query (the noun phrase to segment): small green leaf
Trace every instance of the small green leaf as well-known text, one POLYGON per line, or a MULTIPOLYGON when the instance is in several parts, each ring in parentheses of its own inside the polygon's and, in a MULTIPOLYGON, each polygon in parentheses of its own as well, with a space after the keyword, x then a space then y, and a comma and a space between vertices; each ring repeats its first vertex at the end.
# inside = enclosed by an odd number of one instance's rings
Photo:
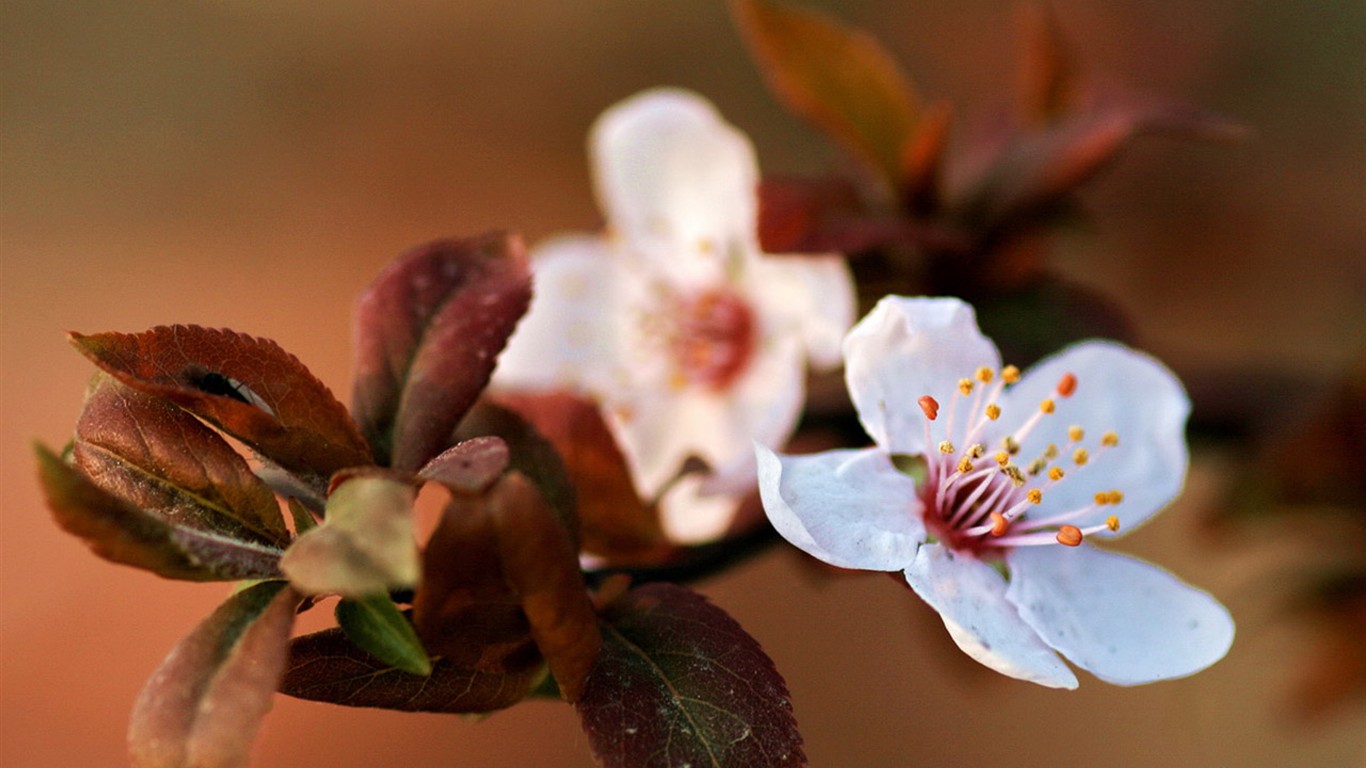
POLYGON ((318 526, 318 522, 303 504, 293 498, 288 498, 287 503, 293 521, 296 537, 302 535, 308 531, 318 526))
POLYGON ((431 674, 431 663, 411 624, 387 596, 379 595, 358 600, 344 599, 338 603, 335 613, 339 625, 349 639, 361 648, 387 664, 416 675, 427 676, 431 674))
POLYGON ((894 467, 900 472, 910 477, 919 485, 923 483, 927 476, 927 467, 923 456, 912 454, 901 454, 897 453, 890 456, 894 467))

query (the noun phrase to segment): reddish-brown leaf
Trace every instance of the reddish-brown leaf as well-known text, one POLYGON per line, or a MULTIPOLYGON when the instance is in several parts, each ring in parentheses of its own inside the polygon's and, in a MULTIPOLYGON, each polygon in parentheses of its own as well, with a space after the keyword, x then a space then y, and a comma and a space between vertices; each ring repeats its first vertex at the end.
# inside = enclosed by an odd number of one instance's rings
POLYGON ((870 34, 837 22, 817 12, 761 0, 732 0, 731 8, 742 33, 774 93, 790 110, 814 123, 849 148, 894 186, 899 178, 901 148, 914 129, 918 108, 914 88, 885 49, 870 34))
POLYGON ((951 108, 947 103, 937 102, 926 109, 917 129, 902 147, 902 172, 899 192, 904 208, 914 216, 929 216, 937 213, 941 202, 942 182, 952 116, 951 108))
POLYGON ((509 447, 501 438, 494 436, 483 436, 463 440, 429 461, 418 473, 421 478, 438 482, 454 491, 470 494, 481 493, 494 483, 507 468, 509 461, 509 447))
POLYGON ((231 768, 247 765, 252 740, 267 711, 284 667, 296 608, 301 599, 282 582, 274 581, 252 586, 230 597, 222 606, 177 645, 143 689, 134 705, 128 734, 131 758, 134 768, 231 768))
MULTIPOLYGON (((512 409, 534 427, 560 457, 576 492, 576 507, 581 549, 618 564, 651 562, 670 547, 655 509, 638 498, 627 466, 596 405, 585 399, 566 393, 517 394, 507 393, 498 395, 498 401, 512 409)), ((519 466, 514 453, 514 465, 519 466)))
POLYGON ((569 701, 576 701, 582 693, 583 683, 599 652, 601 644, 596 613, 588 597, 578 565, 577 554, 567 533, 533 485, 520 473, 510 473, 492 490, 489 500, 503 573, 527 618, 531 635, 548 664, 564 697, 569 701))
POLYGON ((95 484, 132 505, 161 517, 174 527, 195 529, 229 538, 282 548, 288 544, 289 538, 277 500, 266 484, 253 474, 247 462, 213 430, 187 412, 160 399, 131 388, 106 375, 98 374, 92 383, 77 427, 73 450, 73 463, 95 484))
POLYGON ((463 667, 446 658, 434 659, 430 676, 421 676, 402 671, 377 660, 351 643, 340 629, 335 628, 297 638, 290 645, 289 659, 279 687, 280 692, 297 698, 355 707, 371 707, 407 711, 450 713, 483 713, 507 707, 525 698, 543 672, 543 667, 533 662, 517 672, 486 671, 463 667))
POLYGON ((577 707, 595 756, 607 768, 664 768, 674 766, 806 766, 806 762, 785 683, 761 648, 732 618, 701 596, 679 586, 658 582, 631 591, 606 609, 603 618, 604 647, 577 707))
POLYGON ((449 446, 454 427, 485 387, 499 353, 530 300, 530 274, 521 238, 502 232, 477 237, 433 242, 407 252, 383 271, 361 296, 357 308, 357 376, 353 399, 354 411, 380 462, 413 472, 449 446))
POLYGON ((837 178, 812 180, 788 177, 763 177, 759 187, 758 231, 761 247, 767 253, 775 254, 842 250, 843 243, 832 235, 848 222, 866 215, 857 190, 851 182, 837 178))
POLYGON ((168 578, 200 581, 279 578, 278 565, 282 552, 276 548, 228 538, 198 529, 173 526, 160 516, 142 510, 103 490, 44 447, 35 445, 41 483, 48 504, 59 527, 85 541, 96 554, 113 562, 134 566, 168 578))
POLYGON ((178 325, 158 327, 139 334, 106 333, 93 335, 69 334, 72 344, 104 370, 132 388, 172 402, 201 417, 254 448, 271 461, 318 484, 339 469, 371 463, 369 450, 344 408, 320 382, 294 357, 273 342, 226 330, 178 325))
POLYGON ((1063 117, 1076 105, 1079 95, 1077 64, 1064 39, 1054 11, 1047 3, 1027 3, 1020 6, 1020 16, 1025 35, 1019 84, 1021 114, 1027 123, 1044 126, 1063 117))

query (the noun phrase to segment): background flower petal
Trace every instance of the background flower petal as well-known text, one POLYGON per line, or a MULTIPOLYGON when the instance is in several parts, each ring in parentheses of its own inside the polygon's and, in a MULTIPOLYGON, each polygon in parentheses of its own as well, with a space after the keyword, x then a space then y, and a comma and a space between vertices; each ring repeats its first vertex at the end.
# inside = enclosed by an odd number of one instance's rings
POLYGON ((951 636, 960 649, 982 664, 1005 675, 1054 688, 1076 688, 1078 684, 1074 673, 1022 618, 1006 597, 1007 587, 1001 575, 989 565, 969 555, 963 555, 936 543, 921 547, 910 567, 906 569, 906 579, 914 591, 940 614, 951 636))
POLYGON ((1081 668, 1112 684, 1131 685, 1186 676, 1208 667, 1225 655, 1234 637, 1234 623, 1228 611, 1209 594, 1185 584, 1167 571, 1141 560, 1084 545, 1064 551, 1054 547, 1024 547, 1013 550, 1006 556, 1012 578, 1005 597, 1017 607, 1022 618, 1049 644, 1081 668))
POLYGON ((755 445, 759 490, 766 513, 777 531, 792 544, 820 560, 839 567, 897 572, 910 563, 925 535, 913 481, 895 469, 885 453, 877 449, 839 450, 804 456, 782 456, 761 445, 755 445))
POLYGON ((590 147, 599 202, 610 226, 634 253, 653 262, 651 268, 670 276, 677 285, 713 280, 725 275, 732 258, 746 259, 758 252, 756 229, 758 171, 753 149, 747 137, 723 120, 711 104, 692 92, 668 88, 648 90, 612 106, 599 117, 591 132, 590 147))
POLYGON ((799 334, 804 342, 807 355, 813 368, 834 368, 840 364, 842 340, 854 322, 856 298, 851 274, 843 255, 793 256, 761 257, 752 266, 753 297, 762 307, 764 316, 799 334))
MULTIPOLYGON (((1038 518, 1090 505, 1096 492, 1117 489, 1124 494, 1120 505, 1102 507, 1071 523, 1083 527, 1102 522, 1112 513, 1121 519, 1120 533, 1132 529, 1166 506, 1182 490, 1188 463, 1185 426, 1191 403, 1177 377, 1157 360, 1115 342, 1092 341, 1072 346, 1032 367, 1002 399, 1001 431, 1013 428, 1036 411, 1041 400, 1054 398, 1057 411, 1041 420, 1023 445, 1023 462, 1040 453, 1050 442, 1065 447, 1069 425, 1081 425, 1086 433, 1082 444, 1092 456, 1086 466, 1074 469, 1065 451, 1060 463, 1069 475, 1059 484, 1044 493, 1044 502, 1034 516, 1038 518), (1071 398, 1055 397, 1054 390, 1061 377, 1070 371, 1078 378, 1075 393, 1071 398), (1097 451, 1102 433, 1114 430, 1119 437, 1119 445, 1097 451)), ((1096 536, 1113 536, 1109 531, 1100 531, 1096 536)))
POLYGON ((921 453, 924 449, 924 415, 916 401, 925 394, 933 395, 946 408, 960 378, 971 376, 978 366, 999 367, 1001 358, 994 344, 979 332, 973 307, 955 298, 910 298, 890 296, 883 298, 867 316, 857 324, 844 341, 847 386, 863 427, 876 442, 891 453, 921 453))

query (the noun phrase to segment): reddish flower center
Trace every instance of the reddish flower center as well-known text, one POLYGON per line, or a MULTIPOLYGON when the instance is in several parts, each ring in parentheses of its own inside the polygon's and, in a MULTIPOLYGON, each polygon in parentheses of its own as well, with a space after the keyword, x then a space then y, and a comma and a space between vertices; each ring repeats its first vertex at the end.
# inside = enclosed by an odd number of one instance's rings
POLYGON ((714 390, 723 390, 733 383, 749 364, 756 344, 756 324, 752 309, 746 299, 731 291, 723 288, 708 290, 691 296, 677 297, 668 342, 673 364, 673 381, 675 385, 692 385, 714 390))

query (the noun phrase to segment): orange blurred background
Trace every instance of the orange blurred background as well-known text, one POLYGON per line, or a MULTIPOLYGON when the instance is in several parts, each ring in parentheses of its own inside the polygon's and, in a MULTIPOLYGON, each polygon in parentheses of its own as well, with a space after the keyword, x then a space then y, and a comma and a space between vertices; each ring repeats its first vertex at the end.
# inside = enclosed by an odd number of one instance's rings
MULTIPOLYGON (((533 238, 597 223, 582 146, 590 122, 604 107, 645 87, 670 83, 701 91, 754 140, 765 171, 815 174, 845 162, 811 130, 782 111, 766 92, 720 2, 643 3, 632 0, 502 3, 251 0, 199 3, 10 1, 0 13, 0 197, 0 493, 0 762, 7 766, 122 766, 124 729, 134 695, 171 646, 223 598, 226 587, 172 582, 101 561, 53 525, 37 494, 29 440, 60 446, 73 429, 90 365, 63 342, 63 331, 135 331, 171 321, 225 327, 276 339, 347 399, 351 300, 383 264, 411 244, 501 227, 533 238)), ((1280 375, 1309 390, 1329 383, 1366 349, 1366 4, 1173 0, 1131 3, 1054 0, 1053 7, 1089 71, 1101 80, 1213 108, 1254 128, 1253 140, 1234 148, 1145 138, 1085 197, 1097 226, 1061 240, 1053 262, 1062 273, 1115 297, 1136 321, 1144 345, 1187 377, 1239 369, 1280 375)), ((1286 710, 1285 692, 1302 660, 1306 633, 1275 614, 1275 577, 1292 561, 1291 542, 1211 540, 1197 518, 1228 485, 1227 456, 1199 453, 1184 500, 1119 547, 1158 561, 1227 602, 1240 623, 1229 658, 1191 679, 1123 690, 1085 677, 1078 693, 1053 692, 988 674, 951 649, 935 616, 886 578, 819 579, 781 548, 701 587, 764 645, 786 677, 813 766, 987 765, 1359 766, 1366 763, 1366 715, 1360 706, 1306 726, 1286 710)), ((483 720, 338 708, 278 697, 256 749, 256 766, 592 766, 587 746, 569 706, 527 703, 483 720)), ((923 90, 981 116, 1002 105, 1013 84, 1015 7, 1004 0, 807 2, 878 34, 923 90)))

